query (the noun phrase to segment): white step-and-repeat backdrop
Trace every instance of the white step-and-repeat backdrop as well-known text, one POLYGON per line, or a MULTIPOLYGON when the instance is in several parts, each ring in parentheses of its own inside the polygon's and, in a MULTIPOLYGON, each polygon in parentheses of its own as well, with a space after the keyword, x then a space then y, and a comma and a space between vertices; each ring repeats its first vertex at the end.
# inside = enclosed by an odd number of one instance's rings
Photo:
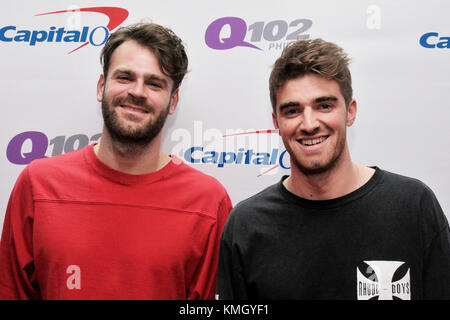
POLYGON ((139 22, 154 22, 172 28, 185 42, 190 62, 188 75, 181 87, 181 96, 177 111, 168 121, 164 130, 163 145, 164 151, 178 156, 194 167, 216 177, 227 189, 234 204, 279 180, 282 175, 289 173, 289 160, 279 136, 273 132, 268 84, 271 66, 287 44, 294 39, 320 37, 338 44, 351 56, 354 94, 359 106, 356 123, 349 129, 348 138, 353 160, 364 165, 375 165, 387 170, 420 179, 434 190, 446 214, 450 218, 450 55, 450 2, 433 0, 423 1, 392 0, 244 1, 240 0, 216 1, 143 1, 137 0, 115 1, 42 1, 8 0, 0 4, 0 41, 1 139, 0 226, 2 225, 9 195, 19 173, 33 159, 67 153, 99 140, 102 124, 100 105, 96 100, 96 83, 101 72, 99 53, 108 35, 119 26, 139 22))

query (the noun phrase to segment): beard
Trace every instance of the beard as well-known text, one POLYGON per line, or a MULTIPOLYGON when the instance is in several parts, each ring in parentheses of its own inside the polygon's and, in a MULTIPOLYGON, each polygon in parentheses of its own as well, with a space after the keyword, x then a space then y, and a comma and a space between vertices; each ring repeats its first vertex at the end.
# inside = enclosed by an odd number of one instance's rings
MULTIPOLYGON (((153 107, 146 104, 143 100, 130 96, 125 98, 121 97, 114 98, 110 103, 103 93, 102 106, 102 113, 105 126, 109 133, 113 141, 119 144, 130 152, 135 153, 151 143, 155 137, 159 134, 163 127, 169 112, 170 100, 167 107, 162 110, 156 118, 157 119, 150 120, 142 126, 137 128, 133 128, 122 123, 121 122, 115 110, 120 107, 120 105, 128 102, 132 104, 143 108, 154 115, 155 115, 155 111, 153 107)), ((133 115, 128 115, 129 119, 133 121, 133 115)))
POLYGON ((346 139, 341 139, 333 149, 333 153, 331 155, 327 155, 326 159, 315 160, 306 162, 301 159, 298 159, 292 150, 288 150, 292 162, 290 166, 294 166, 301 172, 305 175, 317 175, 329 172, 338 164, 346 145, 346 139))

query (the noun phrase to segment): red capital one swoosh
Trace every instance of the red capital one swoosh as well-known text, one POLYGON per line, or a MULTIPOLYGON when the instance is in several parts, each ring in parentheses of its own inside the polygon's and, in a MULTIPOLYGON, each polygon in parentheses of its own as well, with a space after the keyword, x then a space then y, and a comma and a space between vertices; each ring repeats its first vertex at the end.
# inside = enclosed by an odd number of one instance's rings
MULTIPOLYGON (((235 133, 233 134, 223 135, 224 139, 226 137, 240 135, 253 134, 270 133, 268 134, 275 133, 279 133, 279 129, 268 129, 266 130, 260 130, 249 132, 235 133)), ((280 166, 278 163, 267 170, 257 176, 258 177, 259 177, 271 171, 280 166)))
POLYGON ((280 131, 277 129, 269 129, 265 130, 260 130, 249 132, 235 133, 233 134, 223 135, 223 137, 233 136, 240 135, 254 134, 269 133, 277 133, 280 131))
MULTIPOLYGON (((73 9, 57 11, 39 14, 35 15, 37 16, 53 14, 59 13, 74 12, 78 11, 83 12, 95 12, 104 14, 109 17, 109 22, 106 27, 110 31, 117 27, 128 17, 129 13, 126 9, 115 7, 90 7, 92 8, 87 8, 73 9)), ((68 53, 69 54, 89 44, 89 42, 84 43, 84 44, 68 53)))

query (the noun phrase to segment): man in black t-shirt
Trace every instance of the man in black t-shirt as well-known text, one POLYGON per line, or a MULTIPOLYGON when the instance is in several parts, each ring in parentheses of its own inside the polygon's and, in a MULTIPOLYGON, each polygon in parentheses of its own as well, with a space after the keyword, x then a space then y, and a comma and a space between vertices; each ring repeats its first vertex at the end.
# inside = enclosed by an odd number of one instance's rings
POLYGON ((217 290, 220 299, 450 299, 450 234, 448 222, 433 192, 420 181, 388 172, 375 167, 367 167, 354 163, 351 159, 346 139, 346 130, 355 120, 358 105, 352 97, 351 77, 346 54, 335 44, 316 39, 297 41, 286 48, 275 64, 270 77, 270 95, 273 108, 273 121, 290 156, 291 175, 283 177, 281 181, 237 205, 229 217, 222 236, 217 290))

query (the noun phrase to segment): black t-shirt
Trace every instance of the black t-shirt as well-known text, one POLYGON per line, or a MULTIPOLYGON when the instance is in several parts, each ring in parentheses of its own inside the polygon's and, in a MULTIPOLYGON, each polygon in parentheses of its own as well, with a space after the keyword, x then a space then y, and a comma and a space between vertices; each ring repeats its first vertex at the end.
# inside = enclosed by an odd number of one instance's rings
POLYGON ((375 168, 375 173, 367 183, 353 192, 339 198, 328 200, 308 200, 297 196, 288 191, 282 183, 286 176, 279 182, 237 205, 230 215, 223 232, 221 243, 217 291, 220 299, 450 299, 450 235, 449 226, 440 206, 432 191, 420 181, 375 168))

